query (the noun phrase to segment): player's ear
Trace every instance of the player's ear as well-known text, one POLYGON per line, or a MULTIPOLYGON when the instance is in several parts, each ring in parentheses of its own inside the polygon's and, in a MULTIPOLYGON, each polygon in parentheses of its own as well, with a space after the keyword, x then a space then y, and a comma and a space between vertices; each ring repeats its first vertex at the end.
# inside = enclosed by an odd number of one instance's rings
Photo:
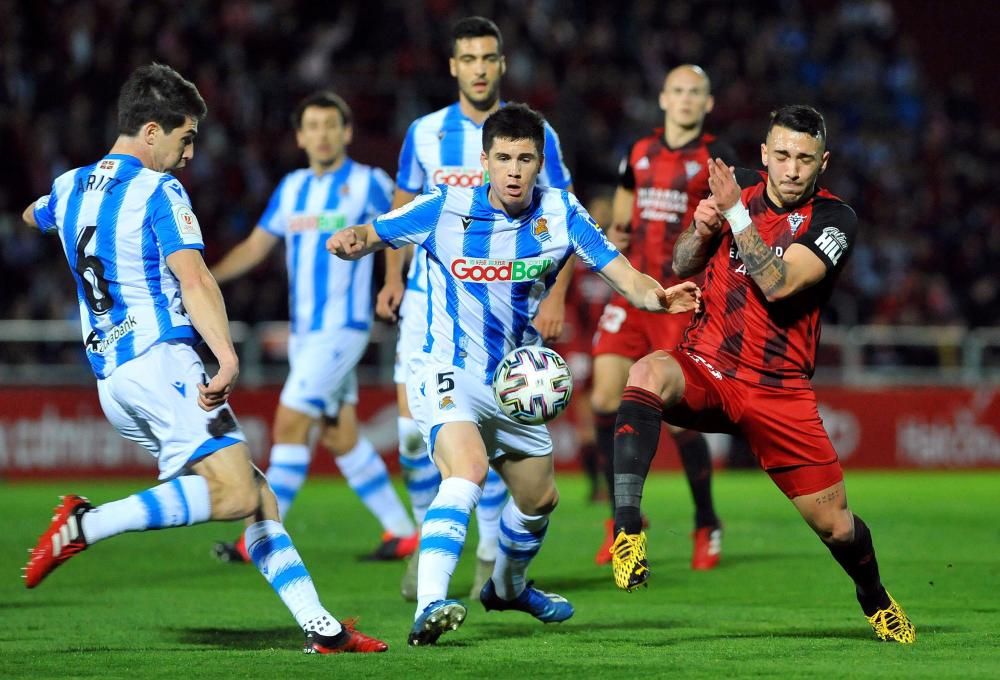
POLYGON ((454 57, 449 57, 449 70, 452 77, 457 77, 457 63, 454 57))
POLYGON ((666 88, 660 92, 658 99, 659 106, 662 112, 667 112, 667 95, 666 88))
POLYGON ((300 128, 296 130, 296 141, 298 149, 305 149, 304 138, 303 130, 300 128))
POLYGON ((345 127, 344 140, 345 146, 350 144, 353 139, 353 126, 349 125, 345 127))
POLYGON ((502 54, 500 57, 499 72, 500 76, 505 75, 506 71, 506 63, 505 58, 502 54))
POLYGON ((830 151, 824 151, 821 157, 820 172, 821 173, 825 172, 829 159, 830 155, 830 151))
POLYGON ((162 133, 163 131, 160 125, 154 121, 149 121, 141 129, 141 138, 149 145, 153 145, 156 141, 158 133, 162 133))
POLYGON ((761 143, 761 159, 762 165, 767 166, 768 160, 768 154, 767 147, 766 143, 761 143))
POLYGON ((713 110, 714 106, 714 98, 712 95, 708 95, 706 103, 705 112, 707 114, 713 110))
POLYGON ((484 170, 488 171, 487 162, 488 156, 485 150, 483 150, 480 157, 481 163, 484 170))

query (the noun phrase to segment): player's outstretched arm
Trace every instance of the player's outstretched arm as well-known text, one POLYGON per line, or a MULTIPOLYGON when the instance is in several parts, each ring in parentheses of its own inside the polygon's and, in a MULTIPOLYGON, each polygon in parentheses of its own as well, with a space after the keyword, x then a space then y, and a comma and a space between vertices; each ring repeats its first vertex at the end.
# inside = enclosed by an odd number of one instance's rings
POLYGON ((816 284, 826 276, 827 270, 823 262, 806 247, 800 244, 792 244, 781 258, 762 239, 742 201, 740 188, 733 173, 734 169, 720 159, 709 160, 709 185, 721 211, 729 223, 738 251, 747 271, 769 302, 781 300, 816 284))
POLYGON ((33 202, 22 212, 22 219, 24 222, 26 224, 33 227, 37 227, 38 225, 35 219, 34 214, 35 202, 33 202))
POLYGON ((598 272, 602 278, 634 306, 642 310, 673 313, 681 313, 698 309, 700 304, 701 292, 697 285, 692 282, 686 282, 664 289, 655 279, 634 269, 625 256, 619 255, 598 272))
POLYGON ((234 247, 217 263, 211 267, 211 273, 219 284, 224 283, 241 276, 264 260, 278 242, 279 238, 258 225, 252 231, 248 237, 234 247))
POLYGON ((346 228, 337 232, 329 238, 326 245, 328 252, 343 259, 355 260, 373 252, 386 248, 388 244, 380 238, 372 224, 366 224, 346 228))
POLYGON ((239 361, 229 331, 229 324, 221 291, 198 250, 185 248, 168 255, 166 259, 168 266, 179 281, 183 305, 195 328, 204 340, 219 363, 219 372, 205 385, 199 385, 199 405, 205 410, 209 411, 222 405, 228 398, 232 391, 239 373, 239 361))
POLYGON ((612 206, 612 217, 611 224, 606 228, 605 233, 609 241, 621 252, 626 252, 630 244, 631 234, 631 220, 635 197, 635 192, 619 185, 615 191, 612 206))

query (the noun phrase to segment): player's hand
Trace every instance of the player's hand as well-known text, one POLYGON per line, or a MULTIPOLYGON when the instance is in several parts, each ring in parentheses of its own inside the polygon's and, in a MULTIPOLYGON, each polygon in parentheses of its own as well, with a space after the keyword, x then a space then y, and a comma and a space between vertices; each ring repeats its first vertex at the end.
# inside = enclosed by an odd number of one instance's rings
POLYGON ((686 281, 666 289, 658 288, 653 290, 661 309, 666 312, 674 314, 699 310, 701 303, 701 290, 694 282, 686 281))
POLYGON ((565 318, 565 300, 556 295, 549 295, 541 301, 537 312, 532 323, 545 342, 555 342, 562 334, 565 318))
POLYGON ((606 235, 609 241, 616 247, 618 251, 624 253, 629 248, 631 237, 631 230, 629 226, 624 224, 612 224, 607 230, 606 235))
POLYGON ((724 222, 724 218, 714 197, 709 197, 700 201, 694 212, 693 217, 696 232, 700 236, 708 238, 715 235, 721 228, 724 222))
POLYGON ((352 259, 363 250, 364 244, 358 236, 356 230, 352 228, 343 229, 333 234, 327 241, 326 246, 328 252, 343 259, 352 259))
POLYGON ((405 290, 405 285, 401 279, 397 279, 384 284, 382 288, 379 292, 376 299, 376 313, 379 317, 393 321, 397 321, 398 317, 397 312, 400 306, 405 290))
POLYGON ((717 203, 719 210, 724 211, 736 205, 741 196, 741 188, 735 178, 735 168, 726 164, 723 160, 718 158, 708 160, 709 178, 709 187, 713 196, 717 203))
POLYGON ((200 407, 206 411, 212 411, 225 403, 231 394, 239 373, 238 363, 221 365, 218 371, 207 384, 198 384, 199 395, 198 402, 200 407))

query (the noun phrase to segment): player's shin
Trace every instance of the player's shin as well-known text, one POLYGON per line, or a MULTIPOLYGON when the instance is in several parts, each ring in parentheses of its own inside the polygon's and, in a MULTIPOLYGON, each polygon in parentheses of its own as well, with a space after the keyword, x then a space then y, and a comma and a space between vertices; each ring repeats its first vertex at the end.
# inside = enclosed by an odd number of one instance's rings
POLYGON ((483 490, 474 482, 455 476, 442 481, 438 493, 425 515, 421 530, 420 552, 418 568, 418 587, 416 612, 418 616, 430 603, 447 598, 448 586, 465 543, 470 514, 480 499, 483 490))
POLYGON ((287 607, 303 631, 319 633, 324 636, 334 636, 342 630, 340 623, 322 606, 310 575, 284 527, 278 521, 264 520, 248 526, 245 534, 247 549, 253 562, 287 607))
POLYGON ((515 600, 526 588, 526 572, 529 565, 540 549, 548 526, 548 515, 525 515, 516 505, 512 498, 505 505, 500 518, 499 550, 492 578, 496 593, 503 600, 515 600))
POLYGON ((629 386, 625 389, 619 410, 614 440, 614 483, 615 531, 638 535, 642 528, 640 509, 643 487, 658 444, 662 415, 662 404, 658 395, 643 389, 629 386))
POLYGON ((281 519, 285 518, 290 507, 306 479, 311 458, 309 447, 304 444, 275 444, 271 449, 268 468, 266 474, 267 480, 277 499, 278 509, 281 519))
POLYGON ((887 609, 890 605, 889 596, 882 585, 870 530, 860 517, 853 515, 854 527, 853 540, 847 543, 826 543, 832 555, 854 582, 859 603, 867 616, 871 616, 880 609, 887 609))
POLYGON ((208 521, 211 515, 211 505, 208 485, 204 477, 196 475, 186 475, 120 500, 106 503, 83 515, 81 522, 81 528, 88 545, 124 532, 150 530, 191 525, 208 521))

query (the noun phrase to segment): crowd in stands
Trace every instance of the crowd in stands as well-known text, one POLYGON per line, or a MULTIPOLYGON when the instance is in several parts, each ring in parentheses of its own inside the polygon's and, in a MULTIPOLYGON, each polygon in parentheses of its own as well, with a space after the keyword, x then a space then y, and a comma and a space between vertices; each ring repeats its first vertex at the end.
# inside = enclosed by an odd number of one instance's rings
MULTIPOLYGON (((1000 281, 994 269, 1000 258, 1000 209, 993 179, 1000 149, 1000 129, 980 107, 970 80, 958 73, 949 83, 931 85, 922 73, 920 47, 899 29, 893 6, 882 0, 847 0, 829 5, 795 0, 581 3, 566 0, 510 0, 464 4, 450 0, 316 3, 291 0, 190 0, 184 3, 107 1, 26 3, 0 0, 0 198, 0 258, 5 276, 0 295, 0 319, 77 318, 76 296, 56 239, 39 237, 19 223, 22 208, 47 190, 54 175, 100 157, 114 140, 116 90, 135 66, 155 60, 169 64, 196 83, 208 105, 192 164, 181 173, 203 228, 210 264, 251 229, 282 174, 303 164, 288 119, 297 99, 316 89, 332 87, 353 105, 356 121, 351 156, 394 173, 399 145, 410 120, 455 101, 456 89, 447 67, 450 23, 471 13, 491 16, 503 30, 508 68, 502 90, 505 99, 527 102, 544 113, 559 133, 577 192, 585 204, 613 191, 618 163, 632 141, 663 121, 656 100, 666 70, 680 63, 700 63, 712 77, 716 105, 706 128, 732 143, 746 167, 757 167, 768 111, 782 103, 810 103, 827 115, 832 161, 822 183, 855 207, 862 225, 859 246, 831 304, 830 320, 841 323, 1000 325, 1000 281)), ((224 289, 230 317, 250 322, 288 318, 281 249, 265 266, 224 289)))

